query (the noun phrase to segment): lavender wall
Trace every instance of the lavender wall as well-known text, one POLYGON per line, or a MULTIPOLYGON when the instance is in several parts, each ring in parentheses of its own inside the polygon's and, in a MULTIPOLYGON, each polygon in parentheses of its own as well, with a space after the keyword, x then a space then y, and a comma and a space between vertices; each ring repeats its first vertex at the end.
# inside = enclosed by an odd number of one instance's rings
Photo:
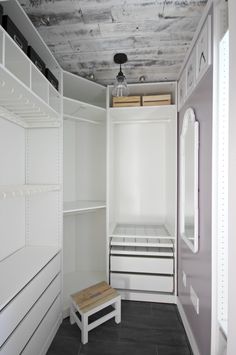
POLYGON ((196 341, 201 355, 210 355, 211 327, 211 188, 212 144, 212 71, 210 68, 180 112, 179 130, 181 131, 183 118, 185 111, 188 107, 192 107, 200 124, 199 172, 199 226, 200 244, 198 253, 194 254, 179 237, 179 255, 178 275, 179 285, 178 292, 180 301, 182 304, 192 331, 196 341), (195 311, 191 302, 189 293, 190 285, 192 286, 199 298, 200 311, 198 316, 195 311), (185 288, 182 281, 182 270, 187 274, 187 287, 185 288))

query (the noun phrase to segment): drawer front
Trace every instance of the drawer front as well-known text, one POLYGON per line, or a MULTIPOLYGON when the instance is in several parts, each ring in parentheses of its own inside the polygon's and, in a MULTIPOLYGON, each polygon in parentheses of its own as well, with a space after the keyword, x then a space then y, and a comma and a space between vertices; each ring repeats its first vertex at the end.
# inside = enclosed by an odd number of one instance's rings
POLYGON ((61 283, 61 279, 59 274, 49 286, 26 316, 10 336, 4 344, 0 349, 1 355, 7 355, 20 354, 23 349, 29 340, 51 306, 58 295, 60 291, 61 283))
POLYGON ((130 272, 145 273, 166 274, 173 275, 173 259, 169 258, 150 258, 143 257, 115 256, 111 256, 111 263, 110 265, 111 271, 130 272))
POLYGON ((57 325, 61 322, 60 312, 61 302, 60 295, 55 301, 45 317, 40 325, 21 354, 22 355, 34 355, 45 354, 55 333, 57 329, 57 325))
POLYGON ((60 271, 60 254, 58 254, 50 261, 48 265, 44 267, 34 279, 14 298, 0 314, 0 347, 3 343, 27 313, 50 283, 60 271))
POLYGON ((115 288, 121 289, 134 290, 148 291, 165 292, 171 293, 174 291, 173 284, 173 277, 171 276, 144 275, 127 274, 111 273, 111 286, 115 288))

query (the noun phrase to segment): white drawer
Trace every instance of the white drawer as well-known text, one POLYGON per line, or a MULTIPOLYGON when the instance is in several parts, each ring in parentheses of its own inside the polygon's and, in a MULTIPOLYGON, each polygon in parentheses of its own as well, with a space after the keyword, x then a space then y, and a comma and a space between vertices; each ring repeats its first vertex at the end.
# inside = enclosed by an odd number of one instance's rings
POLYGON ((29 284, 0 312, 0 347, 16 327, 30 309, 34 304, 50 283, 60 271, 60 254, 58 254, 49 262, 29 284))
POLYGON ((61 314, 60 316, 61 310, 60 311, 61 303, 60 295, 55 301, 38 328, 21 354, 22 355, 36 355, 45 354, 48 349, 57 329, 57 328, 61 321, 61 314))
POLYGON ((0 349, 1 355, 7 355, 20 354, 23 349, 40 323, 43 318, 51 306, 58 295, 60 291, 61 285, 61 279, 59 274, 49 286, 26 316, 20 323, 0 349))
POLYGON ((111 273, 111 286, 115 288, 122 289, 133 290, 152 291, 173 293, 173 276, 144 275, 126 274, 111 273))
POLYGON ((145 273, 166 274, 173 275, 173 259, 169 258, 154 258, 122 256, 111 256, 111 260, 110 267, 111 271, 130 272, 145 273))

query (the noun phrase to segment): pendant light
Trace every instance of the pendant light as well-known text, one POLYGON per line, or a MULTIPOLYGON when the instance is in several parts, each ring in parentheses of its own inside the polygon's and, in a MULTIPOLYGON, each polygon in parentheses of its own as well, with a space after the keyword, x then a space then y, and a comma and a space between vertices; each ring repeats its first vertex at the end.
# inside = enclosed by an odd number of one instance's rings
POLYGON ((123 96, 128 96, 129 92, 129 90, 127 84, 126 78, 122 71, 121 65, 127 62, 128 59, 126 54, 124 53, 116 53, 114 57, 114 61, 115 63, 120 65, 120 70, 117 76, 115 81, 113 90, 112 91, 112 95, 116 97, 123 96))

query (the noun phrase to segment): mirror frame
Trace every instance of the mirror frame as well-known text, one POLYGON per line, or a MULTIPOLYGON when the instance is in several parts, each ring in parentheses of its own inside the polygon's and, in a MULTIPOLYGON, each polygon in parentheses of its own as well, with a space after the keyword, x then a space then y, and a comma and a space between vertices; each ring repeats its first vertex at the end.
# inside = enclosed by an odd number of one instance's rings
POLYGON ((198 170, 199 166, 198 162, 199 154, 199 123, 196 119, 195 114, 192 108, 188 108, 185 112, 182 127, 180 138, 180 206, 180 235, 181 237, 192 251, 192 252, 197 254, 199 247, 198 222, 199 214, 198 207, 198 170), (185 231, 185 138, 188 128, 189 124, 194 124, 194 143, 193 141, 194 149, 194 237, 193 244, 187 237, 185 231))

